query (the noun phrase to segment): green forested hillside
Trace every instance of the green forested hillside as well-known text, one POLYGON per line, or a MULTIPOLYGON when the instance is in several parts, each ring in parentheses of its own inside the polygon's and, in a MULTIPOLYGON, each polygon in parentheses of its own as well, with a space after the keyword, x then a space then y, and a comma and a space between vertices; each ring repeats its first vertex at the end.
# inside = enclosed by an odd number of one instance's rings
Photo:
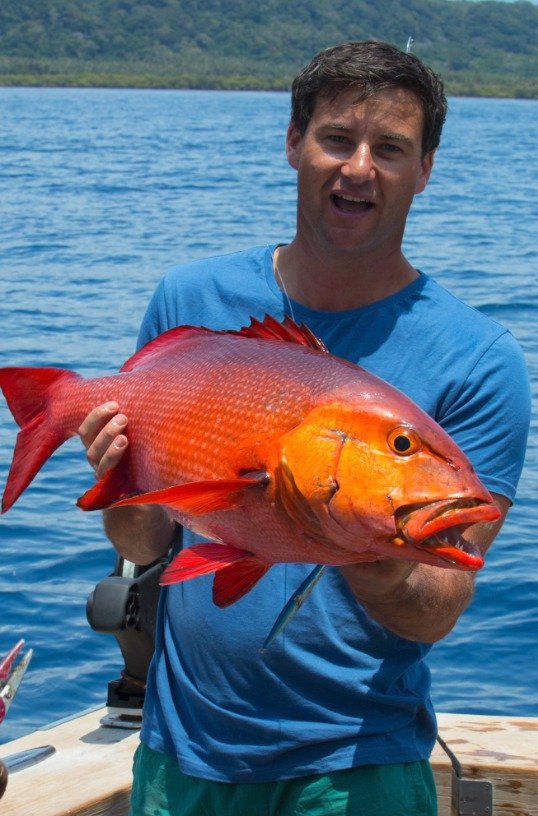
POLYGON ((449 93, 538 97, 538 7, 528 2, 467 2, 463 0, 263 0, 85 0, 2 0, 0 7, 0 84, 130 85, 160 87, 287 88, 294 74, 316 50, 345 40, 372 38, 386 40, 404 48, 410 35, 414 40, 413 51, 444 76, 449 93))

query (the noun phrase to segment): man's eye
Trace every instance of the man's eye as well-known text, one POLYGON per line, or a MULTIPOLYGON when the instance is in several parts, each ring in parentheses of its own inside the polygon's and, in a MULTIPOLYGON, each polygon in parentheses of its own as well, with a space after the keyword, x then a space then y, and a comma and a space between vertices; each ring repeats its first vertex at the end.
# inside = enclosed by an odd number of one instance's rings
POLYGON ((379 147, 385 152, 401 152, 401 148, 397 145, 392 143, 384 143, 379 147))
POLYGON ((350 144, 350 140, 349 137, 339 134, 331 134, 327 137, 330 142, 338 144, 350 144))

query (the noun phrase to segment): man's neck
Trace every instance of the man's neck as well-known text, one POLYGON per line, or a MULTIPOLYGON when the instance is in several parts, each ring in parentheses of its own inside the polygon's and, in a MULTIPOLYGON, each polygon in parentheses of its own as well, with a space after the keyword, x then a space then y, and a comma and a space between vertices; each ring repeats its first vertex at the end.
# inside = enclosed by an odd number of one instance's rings
POLYGON ((400 291, 418 277, 418 273, 399 251, 379 259, 372 255, 362 258, 323 257, 306 252, 296 240, 288 245, 277 248, 274 258, 275 276, 277 284, 290 298, 310 308, 322 311, 344 311, 374 303, 400 291))

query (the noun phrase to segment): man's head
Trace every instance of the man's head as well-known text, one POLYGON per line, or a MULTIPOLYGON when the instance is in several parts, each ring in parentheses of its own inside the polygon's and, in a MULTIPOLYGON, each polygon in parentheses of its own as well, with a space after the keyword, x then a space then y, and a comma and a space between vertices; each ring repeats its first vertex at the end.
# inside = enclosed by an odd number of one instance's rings
POLYGON ((292 107, 291 118, 301 135, 305 133, 317 102, 320 98, 333 99, 341 92, 353 88, 357 90, 357 101, 361 101, 382 90, 402 88, 414 93, 421 105, 424 118, 422 141, 422 155, 438 148, 447 110, 447 103, 441 79, 415 56, 384 42, 366 41, 346 43, 324 50, 317 54, 295 79, 292 86, 292 107))

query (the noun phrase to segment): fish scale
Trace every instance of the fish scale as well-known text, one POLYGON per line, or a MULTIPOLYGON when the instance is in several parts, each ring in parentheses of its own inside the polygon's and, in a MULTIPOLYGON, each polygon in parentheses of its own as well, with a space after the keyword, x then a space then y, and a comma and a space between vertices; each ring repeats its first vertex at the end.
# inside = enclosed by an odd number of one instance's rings
POLYGON ((235 333, 180 326, 156 338, 127 361, 118 374, 87 380, 66 369, 0 368, 0 384, 20 429, 2 504, 3 513, 11 507, 55 449, 76 432, 89 409, 113 399, 128 418, 129 447, 119 464, 77 501, 84 511, 155 503, 181 523, 210 540, 182 551, 162 575, 165 585, 215 571, 214 600, 225 607, 249 591, 274 562, 300 562, 339 565, 389 558, 409 559, 441 567, 475 570, 482 566, 482 557, 463 537, 468 525, 499 518, 500 513, 461 450, 433 419, 395 388, 359 367, 329 354, 307 328, 287 319, 281 324, 269 316, 235 333))

